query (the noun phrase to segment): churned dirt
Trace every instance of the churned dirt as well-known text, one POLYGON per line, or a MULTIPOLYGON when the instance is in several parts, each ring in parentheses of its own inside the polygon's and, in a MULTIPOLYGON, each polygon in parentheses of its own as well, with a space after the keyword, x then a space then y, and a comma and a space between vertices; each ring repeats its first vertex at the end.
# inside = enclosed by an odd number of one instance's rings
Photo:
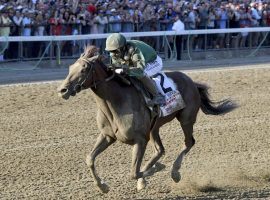
MULTIPOLYGON (((147 178, 147 188, 141 192, 136 192, 136 181, 130 180, 129 174, 131 158, 131 147, 117 142, 99 156, 96 163, 97 171, 110 187, 110 192, 106 194, 101 194, 94 184, 88 168, 85 163, 85 157, 91 150, 99 133, 95 121, 96 106, 90 91, 85 91, 67 101, 61 99, 57 96, 56 89, 59 83, 30 84, 6 86, 0 86, 0 199, 143 199, 270 199, 270 122, 270 68, 263 69, 241 69, 188 73, 195 81, 207 83, 211 88, 210 92, 213 99, 217 100, 230 97, 242 107, 224 116, 206 116, 200 111, 194 130, 196 144, 184 160, 181 171, 182 179, 180 183, 174 183, 170 177, 170 169, 173 162, 183 145, 183 134, 176 120, 164 126, 161 130, 161 136, 167 153, 159 160, 167 167, 162 171, 158 172, 152 177, 147 178)), ((149 146, 144 160, 148 160, 152 152, 151 146, 149 146)))

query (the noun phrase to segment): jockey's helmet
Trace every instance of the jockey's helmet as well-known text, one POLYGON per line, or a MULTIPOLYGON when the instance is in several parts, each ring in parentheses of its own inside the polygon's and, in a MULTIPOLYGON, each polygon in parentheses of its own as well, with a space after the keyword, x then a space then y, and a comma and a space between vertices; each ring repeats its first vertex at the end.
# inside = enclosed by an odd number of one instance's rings
POLYGON ((110 35, 106 40, 106 46, 105 50, 108 51, 114 51, 122 47, 126 44, 126 40, 125 36, 121 35, 123 34, 118 33, 114 33, 110 35))

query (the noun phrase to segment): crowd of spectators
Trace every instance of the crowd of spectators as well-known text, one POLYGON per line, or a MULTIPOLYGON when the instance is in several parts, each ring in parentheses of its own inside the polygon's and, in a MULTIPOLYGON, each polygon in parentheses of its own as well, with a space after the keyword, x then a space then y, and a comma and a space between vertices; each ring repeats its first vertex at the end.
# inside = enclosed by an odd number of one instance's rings
MULTIPOLYGON (((177 15, 185 25, 185 30, 202 29, 227 28, 262 27, 270 26, 270 0, 229 0, 225 1, 219 0, 120 0, 16 0, 12 1, 4 0, 0 0, 0 36, 24 36, 63 35, 92 34, 101 33, 146 31, 171 30, 173 24, 177 15)), ((224 34, 209 35, 206 41, 203 36, 199 36, 193 39, 193 48, 203 49, 206 46, 212 48, 224 48, 228 42, 224 34)), ((237 44, 232 44, 235 46, 246 47, 248 34, 247 32, 231 34, 230 37, 238 37, 237 44)), ((262 36, 259 32, 252 35, 252 45, 256 46, 262 36)), ((26 57, 30 52, 31 46, 24 45, 26 57)), ((104 41, 97 40, 93 42, 98 46, 104 45, 104 41)), ((76 44, 71 44, 67 43, 61 45, 72 45, 72 48, 76 48, 76 44)), ((69 48, 61 48, 64 50, 69 48)), ((0 43, 0 50, 2 45, 0 43)))

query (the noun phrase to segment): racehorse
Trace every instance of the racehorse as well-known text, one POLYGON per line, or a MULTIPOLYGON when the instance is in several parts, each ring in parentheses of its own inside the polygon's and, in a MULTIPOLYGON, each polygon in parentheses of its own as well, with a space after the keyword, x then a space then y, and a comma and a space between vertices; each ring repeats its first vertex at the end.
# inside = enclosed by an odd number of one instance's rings
POLYGON ((74 96, 82 90, 90 88, 93 92, 97 106, 97 123, 100 133, 95 145, 91 153, 87 155, 86 162, 89 167, 96 184, 101 191, 105 193, 109 191, 108 185, 100 179, 95 169, 95 158, 117 140, 133 146, 131 173, 131 177, 137 180, 137 189, 140 190, 146 187, 145 177, 153 175, 156 172, 155 165, 159 159, 164 153, 164 148, 159 133, 160 127, 176 118, 180 122, 184 135, 184 146, 174 162, 171 169, 171 177, 175 182, 179 182, 181 178, 180 169, 183 158, 190 150, 195 143, 193 135, 193 128, 199 109, 201 109, 203 113, 213 115, 221 115, 230 112, 238 106, 229 99, 218 102, 214 102, 209 98, 208 89, 206 85, 193 82, 188 76, 183 73, 175 71, 166 73, 168 77, 173 80, 181 94, 186 104, 184 108, 165 117, 157 117, 153 124, 153 118, 149 109, 140 91, 132 86, 124 86, 116 77, 114 70, 103 62, 104 57, 100 55, 96 55, 97 49, 95 46, 86 46, 84 52, 76 62, 69 67, 69 73, 58 89, 59 96, 67 100, 70 96, 74 96), (142 161, 148 142, 153 145, 155 152, 147 163, 141 168, 142 161))

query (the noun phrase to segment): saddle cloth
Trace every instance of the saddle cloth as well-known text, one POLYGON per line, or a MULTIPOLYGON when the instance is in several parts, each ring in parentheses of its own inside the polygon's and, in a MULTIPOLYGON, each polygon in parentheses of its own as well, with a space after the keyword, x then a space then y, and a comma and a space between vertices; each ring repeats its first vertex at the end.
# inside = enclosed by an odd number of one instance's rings
POLYGON ((164 95, 166 100, 166 104, 162 106, 160 106, 160 111, 159 115, 160 117, 164 117, 176 111, 184 108, 185 107, 185 103, 182 97, 182 96, 178 90, 176 85, 173 81, 172 79, 168 78, 164 72, 160 72, 155 75, 152 78, 155 82, 158 89, 160 93, 164 95))

